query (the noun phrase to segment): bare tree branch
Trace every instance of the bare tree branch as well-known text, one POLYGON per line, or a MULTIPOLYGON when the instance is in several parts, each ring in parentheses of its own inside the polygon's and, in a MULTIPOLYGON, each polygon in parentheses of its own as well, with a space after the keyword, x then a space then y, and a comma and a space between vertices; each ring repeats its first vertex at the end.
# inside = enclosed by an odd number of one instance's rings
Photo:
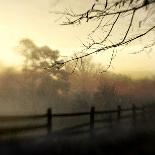
POLYGON ((129 39, 127 41, 123 42, 122 41, 118 43, 112 45, 99 48, 94 51, 93 51, 89 53, 87 53, 78 57, 75 57, 66 61, 62 62, 58 62, 50 66, 50 68, 57 66, 57 65, 64 66, 64 64, 65 64, 72 61, 81 59, 85 57, 89 56, 93 54, 98 53, 102 51, 103 51, 113 48, 121 46, 129 43, 137 39, 138 39, 143 36, 150 32, 151 30, 155 29, 155 26, 152 27, 145 32, 139 35, 129 39))
MULTIPOLYGON (((115 53, 113 48, 116 48, 123 45, 126 45, 144 36, 150 32, 155 29, 155 23, 149 28, 145 31, 141 32, 139 26, 139 30, 136 35, 135 33, 131 32, 131 28, 134 27, 134 23, 139 21, 135 21, 135 17, 139 11, 146 7, 146 11, 148 11, 148 7, 155 4, 155 0, 120 0, 112 1, 108 0, 104 1, 106 3, 101 3, 100 0, 92 4, 92 6, 87 10, 83 13, 74 13, 71 9, 70 11, 66 10, 65 12, 53 12, 57 14, 65 15, 66 20, 61 24, 64 25, 69 25, 82 24, 82 22, 93 22, 97 23, 97 25, 89 34, 89 40, 85 43, 82 42, 84 54, 80 54, 79 56, 76 56, 62 62, 58 62, 54 64, 53 64, 49 67, 52 68, 56 66, 63 66, 67 63, 73 61, 79 62, 78 60, 80 59, 82 65, 82 59, 85 57, 105 51, 109 49, 113 49, 113 53, 111 57, 111 59, 107 68, 109 69, 111 65, 114 58, 115 53), (125 17, 130 18, 128 23, 127 28, 123 33, 120 39, 115 39, 114 43, 112 42, 111 41, 115 35, 120 36, 114 32, 117 30, 121 32, 119 25, 123 18, 127 18, 125 17), (99 33, 100 34, 102 33, 107 33, 102 38, 96 39, 99 33), (110 41, 110 44, 107 42, 110 41), (128 34, 131 33, 130 35, 128 34)), ((150 47, 151 46, 146 46, 145 49, 150 47)), ((77 65, 76 63, 74 70, 75 70, 77 65)), ((146 20, 145 16, 144 19, 146 20)), ((139 23, 141 22, 140 20, 139 23)))
POLYGON ((136 10, 133 10, 132 16, 127 30, 122 41, 123 42, 124 42, 127 36, 132 25, 133 20, 135 13, 136 10))

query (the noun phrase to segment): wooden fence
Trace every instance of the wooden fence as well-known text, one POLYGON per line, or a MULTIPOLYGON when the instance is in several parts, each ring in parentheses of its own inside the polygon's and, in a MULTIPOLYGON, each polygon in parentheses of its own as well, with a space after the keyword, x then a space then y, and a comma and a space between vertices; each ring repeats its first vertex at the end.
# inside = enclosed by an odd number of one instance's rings
MULTIPOLYGON (((85 112, 69 113, 62 113, 56 114, 52 112, 52 108, 47 109, 47 110, 46 114, 39 115, 23 116, 0 116, 0 124, 3 122, 8 123, 12 121, 17 121, 19 120, 23 122, 29 120, 30 120, 33 122, 37 121, 36 120, 44 118, 45 119, 45 123, 37 124, 32 123, 32 125, 30 126, 25 126, 19 127, 15 126, 4 128, 5 127, 1 128, 0 126, 0 135, 9 133, 10 132, 17 132, 15 133, 22 131, 24 132, 34 130, 43 128, 46 129, 48 134, 53 132, 53 126, 54 128, 53 121, 56 118, 64 118, 69 117, 71 118, 81 116, 88 116, 89 118, 89 119, 88 123, 83 124, 72 127, 70 129, 83 127, 81 126, 86 125, 89 127, 89 131, 93 131, 95 127, 95 123, 99 122, 99 121, 95 120, 95 117, 98 115, 108 115, 115 114, 116 118, 115 116, 116 123, 120 123, 123 118, 124 120, 125 116, 124 114, 127 113, 125 112, 131 113, 126 117, 131 118, 132 122, 136 122, 136 120, 139 115, 143 117, 144 119, 145 115, 145 108, 144 106, 140 107, 136 107, 133 103, 132 107, 128 108, 122 108, 119 104, 116 109, 108 110, 97 111, 96 112, 95 107, 91 107, 89 112, 85 112)), ((114 120, 112 119, 108 119, 108 122, 110 123, 114 120)), ((101 122, 104 123, 104 121, 100 120, 100 122, 101 122)))

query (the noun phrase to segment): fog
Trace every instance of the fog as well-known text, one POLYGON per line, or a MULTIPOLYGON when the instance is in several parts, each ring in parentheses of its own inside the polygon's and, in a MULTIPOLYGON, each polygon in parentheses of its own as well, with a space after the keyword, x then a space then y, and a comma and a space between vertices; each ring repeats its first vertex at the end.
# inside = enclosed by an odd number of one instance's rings
POLYGON ((94 106, 98 109, 107 109, 114 108, 118 105, 127 106, 131 106, 133 103, 138 105, 142 105, 152 103, 155 99, 155 78, 147 79, 147 78, 136 80, 124 75, 118 75, 111 72, 100 73, 100 69, 102 69, 102 65, 93 63, 91 57, 84 59, 82 64, 75 65, 76 62, 72 62, 61 69, 55 69, 51 70, 45 69, 52 61, 61 61, 58 51, 54 51, 47 46, 41 47, 37 47, 31 40, 27 39, 23 39, 20 43, 19 50, 25 59, 23 63, 22 69, 17 71, 15 68, 3 68, 3 71, 0 72, 0 115, 36 114, 45 113, 47 108, 51 107, 55 113, 64 112, 72 112, 89 111, 90 107, 94 106))

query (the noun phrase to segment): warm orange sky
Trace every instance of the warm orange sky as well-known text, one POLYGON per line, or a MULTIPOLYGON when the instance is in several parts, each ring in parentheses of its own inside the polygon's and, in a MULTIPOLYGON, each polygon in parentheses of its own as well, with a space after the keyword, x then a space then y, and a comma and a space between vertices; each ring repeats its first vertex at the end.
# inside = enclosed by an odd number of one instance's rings
MULTIPOLYGON (((15 50, 15 48, 18 44, 19 40, 23 38, 29 38, 33 40, 38 46, 47 45, 53 49, 57 49, 61 51, 63 55, 69 55, 73 52, 77 51, 81 45, 81 41, 79 40, 84 40, 86 38, 87 34, 92 27, 90 25, 81 27, 63 26, 58 25, 60 21, 56 22, 57 17, 55 15, 48 13, 52 10, 62 10, 65 8, 71 8, 79 11, 79 7, 82 10, 86 8, 90 5, 93 0, 56 0, 0 0, 0 53, 0 63, 13 66, 18 66, 22 62, 21 58, 15 50)), ((112 69, 116 72, 131 72, 140 71, 141 73, 146 71, 150 72, 155 73, 155 49, 153 49, 152 53, 148 54, 144 52, 140 54, 135 55, 129 54, 134 49, 140 49, 143 43, 139 44, 135 44, 131 47, 127 47, 124 51, 119 52, 113 63, 114 68, 112 69)), ((106 52, 103 54, 98 55, 95 59, 100 62, 106 65, 109 60, 109 56, 106 52)))

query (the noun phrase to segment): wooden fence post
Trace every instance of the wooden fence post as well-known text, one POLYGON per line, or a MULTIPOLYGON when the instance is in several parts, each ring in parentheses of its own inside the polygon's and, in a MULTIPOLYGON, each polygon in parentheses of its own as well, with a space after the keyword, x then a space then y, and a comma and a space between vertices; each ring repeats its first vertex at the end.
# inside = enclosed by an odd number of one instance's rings
POLYGON ((117 121, 120 122, 121 116, 121 106, 119 104, 117 107, 117 121))
POLYGON ((48 134, 52 132, 52 110, 53 109, 49 108, 47 110, 47 130, 48 134))
POLYGON ((90 130, 93 131, 94 127, 94 119, 95 111, 95 107, 91 107, 90 114, 90 130))
POLYGON ((136 107, 133 103, 132 106, 132 113, 133 123, 135 123, 136 119, 136 107))
POLYGON ((142 121, 145 121, 146 120, 145 113, 145 106, 143 104, 142 108, 142 112, 141 110, 142 114, 142 121))

